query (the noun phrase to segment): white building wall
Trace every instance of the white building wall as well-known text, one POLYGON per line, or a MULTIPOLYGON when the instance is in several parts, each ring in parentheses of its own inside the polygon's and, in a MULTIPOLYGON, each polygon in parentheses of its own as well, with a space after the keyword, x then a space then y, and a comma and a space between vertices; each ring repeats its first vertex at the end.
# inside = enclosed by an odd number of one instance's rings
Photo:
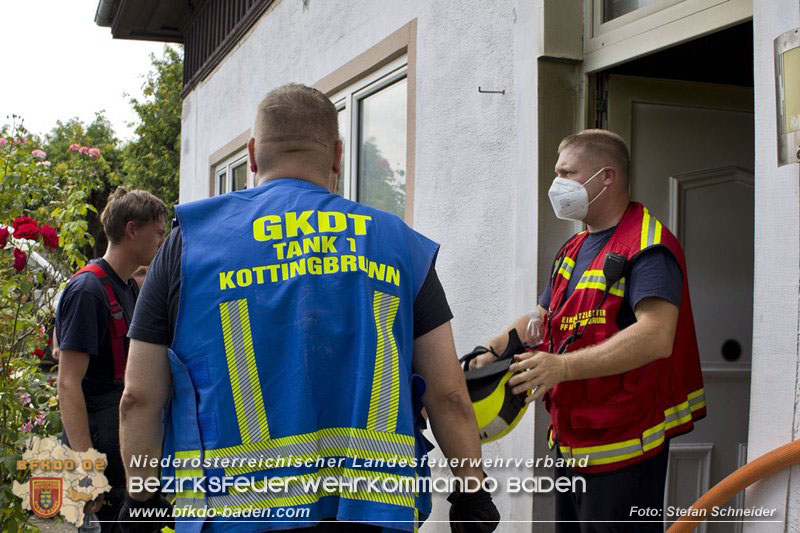
MULTIPOLYGON (((750 461, 777 447, 800 437, 800 374, 800 349, 798 344, 800 265, 800 170, 797 164, 777 167, 776 113, 773 40, 782 33, 800 26, 800 2, 796 0, 756 0, 754 4, 755 105, 756 150, 755 173, 755 237, 753 363, 752 373, 748 457, 750 461)), ((747 506, 761 506, 777 510, 775 518, 783 522, 772 524, 760 523, 745 526, 745 532, 800 532, 800 469, 796 466, 790 471, 784 470, 750 488, 747 493, 747 506)))
MULTIPOLYGON (((315 83, 412 20, 417 18, 416 155, 413 227, 442 244, 437 269, 455 316, 453 324, 458 353, 465 353, 525 311, 536 295, 536 102, 535 59, 539 28, 537 14, 541 0, 454 1, 406 0, 350 0, 344 2, 280 0, 215 70, 186 97, 183 110, 180 202, 184 202, 208 196, 209 156, 251 126, 259 102, 270 89, 288 82, 315 83), (478 94, 478 88, 505 90, 505 94, 478 94)), ((511 436, 483 448, 484 457, 533 457, 533 418, 530 412, 511 436)), ((500 494, 495 499, 505 520, 531 520, 532 498, 500 494)), ((441 496, 434 500, 434 513, 425 531, 450 531, 446 522, 449 505, 441 496)), ((502 481, 510 475, 530 475, 532 470, 488 470, 502 481)), ((529 530, 529 525, 504 523, 499 531, 529 530)))

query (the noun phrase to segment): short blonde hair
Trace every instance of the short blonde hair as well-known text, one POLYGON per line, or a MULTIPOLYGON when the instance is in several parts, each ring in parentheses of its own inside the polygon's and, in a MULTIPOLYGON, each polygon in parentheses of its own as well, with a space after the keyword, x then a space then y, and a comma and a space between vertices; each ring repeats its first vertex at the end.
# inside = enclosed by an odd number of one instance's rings
POLYGON ((339 140, 338 125, 338 115, 335 107, 328 97, 318 90, 304 85, 294 83, 281 86, 269 92, 259 105, 253 135, 257 143, 296 141, 311 141, 326 145, 332 145, 339 140))
POLYGON ((558 150, 559 155, 566 148, 580 148, 586 150, 600 162, 605 160, 618 167, 627 183, 630 175, 630 154, 627 146, 623 138, 617 134, 603 129, 587 129, 575 134, 570 135, 564 138, 559 145, 558 150))
POLYGON ((117 244, 121 242, 125 234, 125 228, 128 221, 133 221, 137 227, 158 220, 166 220, 167 214, 167 208, 164 202, 149 192, 142 190, 134 190, 128 191, 122 187, 118 187, 108 198, 108 202, 101 214, 100 220, 106 235, 110 242, 117 244))

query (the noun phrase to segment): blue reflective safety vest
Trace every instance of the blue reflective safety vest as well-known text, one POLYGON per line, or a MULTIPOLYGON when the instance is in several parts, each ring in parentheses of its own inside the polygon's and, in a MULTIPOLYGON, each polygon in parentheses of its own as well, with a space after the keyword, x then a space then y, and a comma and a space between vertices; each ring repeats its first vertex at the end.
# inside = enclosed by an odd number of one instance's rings
POLYGON ((392 530, 411 530, 430 513, 430 492, 417 492, 416 478, 430 476, 424 457, 430 446, 422 435, 419 414, 424 382, 412 373, 413 331, 413 303, 438 252, 438 245, 410 228, 396 216, 346 200, 304 180, 278 179, 252 189, 176 206, 176 212, 183 235, 179 313, 174 340, 169 352, 174 391, 167 409, 164 454, 172 463, 161 471, 164 477, 175 477, 178 491, 175 507, 193 516, 175 520, 178 531, 223 530, 265 530, 307 527, 319 520, 364 521, 392 530))

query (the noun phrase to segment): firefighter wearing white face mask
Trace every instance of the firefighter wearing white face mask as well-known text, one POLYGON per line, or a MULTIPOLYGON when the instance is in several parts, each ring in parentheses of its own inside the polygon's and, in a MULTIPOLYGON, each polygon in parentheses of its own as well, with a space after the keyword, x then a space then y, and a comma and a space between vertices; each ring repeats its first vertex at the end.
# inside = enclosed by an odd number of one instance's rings
MULTIPOLYGON (((542 324, 542 341, 534 351, 519 355, 510 370, 517 373, 509 381, 514 393, 530 392, 527 402, 543 398, 552 418, 547 442, 559 456, 578 461, 575 468, 556 468, 555 476, 588 474, 586 494, 556 494, 557 531, 618 531, 618 522, 630 521, 632 507, 662 509, 670 437, 690 431, 694 422, 706 414, 698 351, 691 310, 684 256, 677 239, 641 204, 630 201, 628 190, 629 152, 622 138, 606 130, 588 130, 566 137, 559 146, 555 178, 548 194, 557 218, 584 222, 587 228, 570 238, 558 252, 537 308, 542 324), (603 267, 606 255, 615 254, 625 260, 624 276, 607 288, 603 267)), ((498 354, 504 351, 509 329, 514 328, 523 340, 531 317, 527 312, 487 344, 498 354)), ((636 524, 635 531, 662 531, 661 522, 636 524)), ((479 367, 491 361, 491 352, 475 363, 479 367)))
POLYGON ((566 220, 581 221, 586 217, 590 205, 596 200, 606 191, 607 187, 605 187, 590 201, 587 194, 586 185, 607 168, 603 167, 590 177, 586 182, 582 184, 576 181, 558 176, 554 180, 549 190, 548 195, 557 218, 566 220))

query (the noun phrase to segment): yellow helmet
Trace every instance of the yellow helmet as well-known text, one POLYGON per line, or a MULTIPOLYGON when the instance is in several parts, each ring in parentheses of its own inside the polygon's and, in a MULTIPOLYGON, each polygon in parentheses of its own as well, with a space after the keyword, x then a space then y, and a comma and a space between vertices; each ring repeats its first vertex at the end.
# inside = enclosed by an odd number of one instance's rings
POLYGON ((527 393, 513 394, 508 381, 513 374, 508 368, 512 363, 514 354, 523 353, 526 347, 520 340, 516 330, 512 328, 509 332, 509 340, 506 350, 500 355, 495 354, 497 360, 479 369, 469 370, 469 362, 477 356, 493 350, 480 346, 460 359, 464 369, 468 390, 478 425, 481 443, 491 442, 508 434, 522 418, 527 408, 525 401, 527 393))

